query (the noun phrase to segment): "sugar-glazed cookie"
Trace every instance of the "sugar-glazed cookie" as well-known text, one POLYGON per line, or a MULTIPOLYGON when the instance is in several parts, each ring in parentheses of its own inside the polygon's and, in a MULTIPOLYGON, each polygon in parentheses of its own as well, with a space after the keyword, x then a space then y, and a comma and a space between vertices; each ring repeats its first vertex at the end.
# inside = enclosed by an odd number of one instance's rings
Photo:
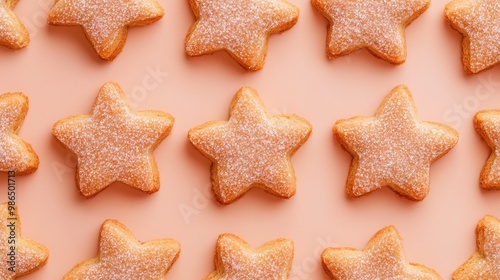
POLYGON ((118 84, 109 82, 102 87, 94 104, 91 115, 81 115, 69 117, 59 121, 54 126, 52 132, 59 141, 76 155, 77 159, 76 184, 82 194, 87 197, 93 196, 114 182, 119 181, 148 193, 156 192, 160 186, 158 167, 152 153, 156 147, 170 132, 175 118, 161 111, 144 111, 136 112, 131 109, 129 102, 118 84))
POLYGON ((409 199, 419 201, 425 198, 430 188, 429 176, 431 163, 444 155, 455 146, 458 140, 458 132, 447 125, 422 121, 418 118, 410 91, 406 86, 400 85, 393 89, 389 95, 383 101, 374 117, 356 117, 337 121, 333 129, 334 135, 341 144, 353 157, 347 179, 346 192, 350 197, 358 197, 385 186, 390 188, 397 193, 409 199))
POLYGON ((492 216, 487 215, 480 220, 476 227, 477 243, 477 249, 467 261, 458 268, 453 274, 453 280, 487 280, 500 279, 500 220, 492 216))
POLYGON ((299 9, 284 0, 188 0, 197 20, 189 31, 185 41, 187 55, 196 56, 213 53, 220 50, 225 50, 246 69, 258 70, 263 67, 267 51, 268 37, 274 33, 278 33, 288 30, 298 21, 299 9))
POLYGON ((394 226, 388 226, 377 232, 370 240, 363 250, 359 250, 352 248, 328 248, 323 251, 322 256, 323 265, 326 272, 332 279, 341 280, 370 280, 381 279, 428 280, 438 280, 442 279, 434 270, 422 265, 408 262, 403 250, 402 239, 394 226))
POLYGON ((485 189, 496 190, 500 189, 500 158, 497 156, 500 151, 500 110, 484 110, 476 113, 473 120, 475 128, 482 138, 492 150, 490 155, 485 163, 480 175, 480 186, 485 189))
POLYGON ((464 68, 467 73, 476 73, 492 67, 500 62, 500 30, 498 27, 500 24, 500 2, 496 0, 454 0, 447 4, 444 12, 446 21, 456 30, 463 35, 462 46, 462 59, 464 68))
POLYGON ((102 59, 109 60, 113 60, 121 51, 125 43, 129 26, 142 26, 150 24, 162 18, 164 14, 164 10, 156 0, 130 0, 126 1, 118 0, 57 0, 48 15, 48 22, 53 25, 74 26, 80 26, 83 30, 87 38, 97 53, 102 59))
POLYGON ((29 44, 30 40, 29 34, 25 27, 14 13, 13 10, 19 0, 0 0, 0 45, 5 46, 12 49, 20 49, 25 47, 29 44))
POLYGON ((215 121, 206 123, 191 129, 188 134, 189 139, 195 148, 212 161, 211 171, 213 190, 218 201, 224 204, 228 204, 236 200, 253 187, 257 187, 277 196, 287 198, 293 196, 296 191, 295 175, 291 161, 291 156, 308 138, 312 130, 310 123, 303 118, 293 115, 282 115, 270 116, 254 89, 244 87, 237 92, 230 106, 230 117, 228 121, 215 121))
POLYGON ((244 279, 247 280, 283 280, 288 278, 292 265, 294 253, 294 246, 292 241, 285 239, 277 239, 266 243, 257 249, 253 249, 243 240, 237 236, 232 234, 221 234, 217 240, 215 256, 214 260, 216 269, 203 280, 244 279))
POLYGON ((12 280, 24 275, 34 272, 46 264, 49 253, 48 249, 42 245, 21 235, 21 224, 16 207, 12 206, 7 203, 0 204, 0 259, 1 263, 0 268, 0 279, 5 280, 12 280), (11 249, 14 247, 14 254, 11 249))
POLYGON ((430 0, 354 0, 350 1, 340 0, 311 0, 313 4, 323 16, 327 18, 329 22, 327 34, 326 50, 327 56, 331 59, 346 55, 363 48, 367 48, 372 53, 376 56, 394 64, 400 64, 404 62, 407 55, 405 33, 405 27, 426 10, 430 4, 430 0))
POLYGON ((21 93, 6 93, 0 96, 0 172, 16 171, 16 175, 20 175, 32 173, 38 168, 39 160, 37 155, 29 143, 23 140, 17 135, 23 123, 28 111, 28 97, 21 93))
POLYGON ((97 256, 91 259, 82 262, 78 264, 68 273, 63 278, 63 280, 80 280, 84 279, 101 280, 122 280, 126 279, 149 280, 156 280, 163 279, 180 254, 180 243, 171 239, 163 239, 144 242, 139 242, 124 225, 115 220, 106 220, 102 225, 99 238, 99 252, 97 256))

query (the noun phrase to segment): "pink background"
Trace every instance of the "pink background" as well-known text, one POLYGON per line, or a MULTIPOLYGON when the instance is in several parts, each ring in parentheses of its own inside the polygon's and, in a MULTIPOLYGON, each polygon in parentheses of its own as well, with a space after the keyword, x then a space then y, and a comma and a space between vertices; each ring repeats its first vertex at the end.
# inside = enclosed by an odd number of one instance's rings
MULTIPOLYGON (((59 279, 78 262, 96 255, 99 227, 106 218, 115 218, 125 224, 139 240, 174 238, 183 244, 180 258, 167 275, 166 279, 200 279, 213 270, 213 254, 217 235, 225 232, 237 234, 255 247, 281 236, 295 241, 295 256, 291 279, 328 279, 321 267, 319 253, 327 246, 345 246, 362 248, 376 231, 387 225, 395 225, 402 235, 408 260, 424 264, 437 270, 446 279, 475 249, 475 225, 484 214, 500 215, 500 192, 481 191, 478 182, 479 172, 490 151, 472 127, 472 115, 479 109, 500 108, 500 67, 472 76, 466 75, 462 69, 460 54, 461 37, 445 23, 443 16, 445 1, 434 1, 428 10, 407 28, 408 57, 405 64, 396 66, 375 58, 365 50, 330 62, 325 56, 326 20, 305 0, 291 0, 302 11, 297 25, 281 35, 271 36, 265 68, 257 72, 246 72, 225 53, 191 59, 184 54, 184 37, 194 19, 186 0, 160 0, 167 13, 162 20, 147 27, 130 29, 128 40, 122 53, 111 63, 99 60, 79 28, 53 27, 45 24, 51 0, 22 0, 14 10, 29 29, 32 36, 30 45, 19 52, 0 47, 0 92, 22 91, 30 97, 30 110, 20 133, 36 150, 42 162, 34 174, 17 179, 17 195, 23 235, 46 245, 51 250, 47 266, 23 279, 59 279), (209 193, 209 161, 200 155, 186 139, 187 130, 206 121, 227 119, 230 100, 241 86, 254 86, 271 113, 295 113, 309 120, 314 127, 312 136, 293 157, 298 187, 297 194, 289 200, 279 199, 255 189, 240 200, 228 206, 220 206, 209 193), (431 191, 424 201, 417 203, 400 198, 386 188, 359 199, 348 199, 343 191, 351 157, 333 139, 331 128, 336 120, 357 115, 372 116, 384 97, 393 88, 403 82, 412 90, 421 119, 452 124, 460 133, 459 143, 450 153, 431 166, 431 191), (157 109, 168 112, 176 118, 172 133, 154 152, 161 175, 161 190, 153 195, 147 195, 118 183, 113 185, 92 199, 84 199, 74 185, 74 159, 51 135, 51 127, 58 120, 74 114, 88 114, 100 87, 107 81, 119 82, 137 110, 157 109), (156 78, 149 73, 156 69, 169 74, 156 78), (156 82, 154 86, 144 86, 145 78, 156 82), (189 208, 192 216, 182 215, 189 208)), ((6 201, 7 175, 0 176, 0 201, 6 201)))

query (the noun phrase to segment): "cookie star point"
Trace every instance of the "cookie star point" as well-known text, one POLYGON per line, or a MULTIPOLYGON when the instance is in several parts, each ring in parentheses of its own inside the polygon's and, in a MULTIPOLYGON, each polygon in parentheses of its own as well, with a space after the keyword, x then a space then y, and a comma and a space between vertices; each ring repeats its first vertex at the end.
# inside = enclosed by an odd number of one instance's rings
POLYGON ((294 196, 296 189, 295 176, 291 160, 293 154, 308 138, 312 130, 310 123, 304 119, 294 115, 282 115, 270 116, 254 89, 248 88, 242 88, 235 96, 230 106, 230 117, 228 121, 209 122, 191 129, 188 134, 188 138, 197 150, 212 161, 211 173, 212 177, 212 184, 216 199, 223 204, 228 204, 236 200, 246 193, 251 187, 257 187, 277 196, 287 198, 294 196))
POLYGON ((419 264, 410 263, 406 259, 403 249, 402 240, 396 228, 392 226, 388 226, 377 232, 369 241, 362 251, 351 248, 326 248, 322 254, 322 260, 325 271, 332 279, 344 280, 351 279, 398 279, 419 280, 423 279, 430 280, 440 280, 442 279, 434 270, 419 264))
POLYGON ((30 41, 30 37, 28 32, 25 26, 21 22, 18 17, 14 14, 13 10, 19 0, 0 0, 0 45, 13 49, 20 49, 26 47, 30 41))
POLYGON ((39 163, 39 159, 31 145, 19 137, 18 133, 23 123, 28 111, 28 97, 21 93, 5 93, 0 96, 0 172, 7 172, 11 170, 15 171, 17 175, 22 175, 29 174, 37 170, 39 163))
POLYGON ((419 201, 425 198, 429 190, 430 185, 429 180, 430 164, 444 155, 455 146, 458 140, 458 133, 452 128, 443 124, 422 121, 418 118, 411 94, 406 86, 400 85, 394 89, 383 101, 374 117, 356 117, 337 121, 333 128, 334 136, 353 157, 346 184, 346 193, 352 197, 359 197, 385 186, 389 187, 398 194, 415 201, 419 201))
POLYGON ((0 279, 11 280, 16 279, 16 278, 33 272, 39 269, 47 263, 49 252, 45 246, 25 237, 21 235, 20 221, 16 207, 12 211, 9 207, 7 202, 0 205, 0 251, 2 264, 0 267, 0 279), (11 243, 9 243, 12 229, 7 226, 12 222, 16 224, 14 229, 16 240, 16 246, 15 265, 14 272, 10 270, 9 257, 11 243))
POLYGON ((477 250, 472 254, 468 260, 455 270, 452 276, 453 280, 470 280, 468 279, 483 280, 496 279, 500 278, 500 220, 491 215, 487 215, 479 221, 476 228, 477 244, 477 250))
POLYGON ((406 48, 405 29, 409 24, 426 10, 430 4, 430 0, 415 0, 411 1, 397 0, 388 1, 380 0, 373 1, 357 0, 353 1, 331 0, 311 0, 313 5, 329 22, 327 33, 326 52, 328 57, 331 59, 346 55, 361 49, 365 48, 378 57, 394 64, 401 64, 406 61, 407 52, 406 48))
POLYGON ((230 234, 221 234, 217 241, 215 257, 215 270, 203 279, 206 280, 239 279, 257 280, 260 279, 287 279, 290 272, 293 260, 294 250, 294 246, 292 241, 285 239, 277 239, 266 243, 255 250, 250 247, 249 244, 236 235, 230 234))
POLYGON ((177 259, 180 253, 180 245, 177 241, 169 239, 165 239, 142 242, 138 241, 128 229, 122 224, 115 220, 106 220, 102 225, 99 238, 99 252, 96 257, 82 262, 78 264, 69 272, 64 276, 63 280, 94 279, 104 279, 108 280, 131 279, 156 280, 164 277, 170 269, 177 259))
POLYGON ((298 21, 299 9, 285 0, 253 0, 245 1, 233 0, 219 1, 189 0, 196 19, 195 24, 191 27, 185 40, 185 51, 190 56, 198 56, 223 50, 227 52, 243 67, 250 70, 258 70, 263 67, 267 51, 268 39, 270 35, 288 30, 298 21))
POLYGON ((49 24, 56 25, 71 26, 76 25, 82 28, 87 38, 99 56, 105 60, 113 60, 121 51, 125 43, 129 26, 142 26, 150 24, 162 18, 164 14, 164 10, 156 0, 134 0, 130 1, 118 0, 86 0, 82 1, 72 0, 58 0, 49 12, 48 17, 49 24))
POLYGON ((480 184, 483 189, 494 190, 500 190, 500 159, 497 154, 500 154, 500 110, 484 110, 476 113, 473 120, 475 129, 490 148, 491 152, 482 169, 480 176, 480 184))
POLYGON ((451 25, 451 27, 461 33, 463 37, 462 44, 462 53, 461 53, 464 70, 471 75, 493 67, 500 62, 500 31, 497 27, 500 23, 500 2, 493 0, 455 0, 450 2, 446 5, 444 13, 446 21, 451 25))
POLYGON ((152 151, 169 135, 175 119, 167 113, 156 111, 144 111, 136 112, 131 109, 128 100, 117 83, 106 83, 101 89, 92 108, 92 115, 84 115, 74 116, 58 121, 53 128, 53 134, 61 143, 75 154, 77 159, 76 183, 82 194, 87 197, 92 197, 114 182, 119 181, 147 193, 156 192, 159 188, 159 173, 152 151))

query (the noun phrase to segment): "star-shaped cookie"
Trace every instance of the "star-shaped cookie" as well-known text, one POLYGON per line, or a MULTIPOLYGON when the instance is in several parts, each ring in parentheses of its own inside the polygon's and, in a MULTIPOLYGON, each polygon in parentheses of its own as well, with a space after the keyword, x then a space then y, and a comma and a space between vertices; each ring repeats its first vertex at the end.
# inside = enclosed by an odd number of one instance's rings
POLYGON ((329 22, 327 33, 326 52, 328 57, 331 59, 348 54, 363 48, 367 48, 372 53, 376 56, 389 62, 395 64, 400 64, 405 61, 407 55, 405 33, 405 27, 426 10, 430 4, 430 0, 354 0, 350 1, 340 0, 311 0, 313 4, 318 10, 329 22))
POLYGON ((475 128, 482 138, 492 150, 492 151, 485 164, 481 172, 480 179, 480 184, 483 189, 493 189, 497 190, 500 189, 500 159, 498 156, 500 153, 500 110, 484 110, 476 113, 473 120, 475 128))
POLYGON ((359 197, 382 187, 387 186, 399 194, 409 199, 419 201, 425 198, 429 190, 429 183, 430 164, 447 153, 458 142, 458 133, 452 128, 443 124, 419 121, 411 94, 406 86, 400 85, 393 89, 391 93, 385 98, 378 110, 375 117, 354 117, 349 119, 337 121, 333 129, 334 135, 342 145, 353 157, 346 185, 346 193, 351 197, 359 197))
POLYGON ((299 9, 284 0, 188 0, 197 20, 189 31, 185 41, 186 53, 191 56, 196 56, 213 53, 220 50, 225 50, 238 62, 245 68, 251 70, 258 70, 263 67, 267 51, 268 39, 271 34, 278 33, 288 30, 298 21, 299 9))
POLYGON ((257 249, 253 249, 243 240, 237 236, 232 234, 221 234, 217 240, 215 257, 214 259, 216 270, 203 279, 206 280, 241 279, 252 280, 280 280, 288 278, 292 265, 294 253, 294 246, 292 241, 285 239, 277 239, 266 243, 257 249))
POLYGON ((149 280, 154 280, 163 279, 180 254, 180 243, 171 239, 165 239, 142 242, 138 241, 124 225, 115 220, 106 220, 102 225, 99 238, 99 252, 97 256, 91 259, 82 262, 78 264, 68 273, 63 278, 63 280, 78 280, 82 279, 103 280, 122 280, 126 279, 149 280))
POLYGON ((12 280, 35 271, 42 267, 47 262, 49 251, 42 245, 21 235, 21 226, 16 207, 10 208, 7 202, 0 205, 0 257, 1 262, 0 269, 0 279, 5 280, 12 280), (11 246, 15 246, 13 254, 11 246))
POLYGON ((0 0, 0 45, 5 46, 12 49, 20 49, 26 47, 30 41, 30 37, 28 31, 18 18, 13 11, 14 8, 18 2, 18 0, 0 0))
POLYGON ((59 121, 54 126, 52 132, 59 141, 76 155, 77 159, 76 184, 82 194, 87 197, 93 196, 115 181, 119 181, 148 193, 156 192, 160 186, 158 169, 152 153, 154 149, 170 132, 175 118, 161 111, 147 111, 135 112, 130 108, 130 104, 118 84, 109 82, 102 87, 93 106, 92 115, 82 115, 69 117, 59 121))
POLYGON ((219 121, 209 122, 192 129, 188 132, 188 137, 197 150, 212 161, 211 173, 213 189, 217 200, 224 204, 228 204, 236 200, 253 187, 257 187, 277 196, 287 198, 293 196, 296 191, 295 175, 291 161, 291 156, 308 138, 312 130, 310 123, 304 119, 294 115, 281 115, 271 116, 266 110, 256 91, 245 86, 237 92, 230 106, 230 117, 228 121, 219 121))
POLYGON ((87 38, 99 56, 103 59, 108 60, 112 60, 121 52, 126 40, 128 27, 133 26, 142 26, 150 24, 162 18, 164 14, 164 10, 156 0, 57 0, 48 15, 48 23, 54 25, 72 26, 76 25, 81 27, 84 31, 87 38))
POLYGON ((360 280, 389 279, 422 280, 435 280, 442 279, 434 270, 422 265, 408 262, 403 251, 402 239, 394 226, 388 226, 377 232, 370 240, 366 246, 362 251, 351 248, 328 248, 323 251, 322 256, 323 265, 326 272, 332 279, 343 280, 355 279, 360 280))
POLYGON ((0 96, 0 172, 16 171, 16 175, 20 175, 32 173, 38 168, 39 162, 38 156, 32 148, 31 145, 23 140, 17 135, 23 123, 28 111, 28 97, 21 93, 5 93, 0 96))
POLYGON ((467 73, 477 73, 481 71, 492 67, 500 62, 500 30, 497 28, 500 24, 500 3, 496 0, 455 0, 447 4, 444 12, 446 21, 456 30, 460 32, 463 36, 462 45, 462 59, 464 68, 467 73))
POLYGON ((492 216, 487 215, 479 222, 476 228, 477 242, 477 249, 467 261, 458 268, 453 274, 453 280, 485 280, 500 279, 500 220, 499 220, 492 216))

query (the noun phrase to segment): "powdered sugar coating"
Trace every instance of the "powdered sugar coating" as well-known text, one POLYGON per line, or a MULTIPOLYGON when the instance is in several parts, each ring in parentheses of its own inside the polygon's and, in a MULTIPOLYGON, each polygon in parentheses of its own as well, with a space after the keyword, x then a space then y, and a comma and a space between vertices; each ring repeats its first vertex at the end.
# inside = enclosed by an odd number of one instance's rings
POLYGON ((397 86, 384 100, 375 117, 370 118, 358 117, 337 121, 333 130, 336 137, 346 150, 353 154, 353 159, 347 181, 346 192, 353 197, 361 196, 384 186, 388 186, 399 194, 413 200, 422 200, 427 194, 429 190, 429 172, 431 163, 448 152, 458 142, 458 133, 450 127, 442 124, 419 121, 411 94, 406 86, 397 86))
POLYGON ((14 215, 11 215, 7 203, 0 204, 0 260, 2 265, 0 265, 0 279, 5 280, 11 280, 23 275, 31 273, 45 264, 48 258, 49 251, 42 245, 36 242, 21 236, 21 224, 16 210, 13 211, 14 215), (8 241, 11 234, 11 229, 7 225, 11 222, 15 222, 15 231, 16 260, 16 272, 8 271, 9 265, 7 262, 9 260, 10 246, 14 245, 8 241))
POLYGON ((106 83, 101 89, 97 98, 90 116, 85 115, 69 117, 56 123, 53 128, 53 135, 77 156, 77 185, 83 195, 89 197, 94 195, 115 181, 119 181, 138 189, 150 193, 159 190, 159 174, 152 152, 157 145, 170 133, 174 120, 168 113, 156 111, 133 112, 128 101, 118 85, 114 83, 106 83))
POLYGON ((412 21, 426 10, 430 4, 430 0, 356 0, 352 1, 336 0, 312 0, 313 5, 329 20, 329 25, 327 39, 327 54, 330 58, 334 58, 344 55, 365 47, 379 57, 392 63, 399 64, 404 62, 406 58, 406 46, 404 28, 412 21))
POLYGON ((442 279, 434 270, 418 264, 409 263, 404 254, 401 237, 397 231, 392 225, 381 230, 374 235, 362 251, 350 248, 328 248, 321 254, 326 272, 334 279, 341 280, 355 279, 360 280, 375 280, 379 279, 404 280, 435 280, 442 279))
POLYGON ((106 220, 102 225, 99 242, 99 253, 97 257, 83 262, 75 266, 69 273, 64 276, 63 280, 79 280, 83 279, 102 280, 121 280, 126 279, 149 280, 155 280, 162 279, 177 259, 180 253, 180 245, 177 241, 169 239, 156 240, 142 243, 137 240, 124 225, 114 220, 106 220))
POLYGON ((30 144, 21 139, 17 134, 24 120, 28 110, 28 97, 21 93, 7 93, 0 96, 0 172, 7 172, 10 170, 14 170, 19 175, 33 173, 38 167, 39 162, 38 157, 32 148, 30 144))
POLYGON ((244 68, 255 70, 262 68, 267 51, 267 41, 270 34, 282 32, 292 27, 298 21, 299 9, 284 0, 248 0, 244 1, 238 0, 189 0, 197 20, 189 32, 186 39, 186 51, 188 55, 194 56, 212 53, 219 50, 227 50, 244 68))
POLYGON ((286 239, 278 239, 267 243, 255 250, 252 249, 247 243, 237 236, 230 234, 221 234, 217 241, 215 260, 216 270, 206 277, 205 280, 259 280, 263 279, 272 280, 283 280, 287 279, 291 269, 294 254, 293 250, 293 242, 286 239))
POLYGON ((469 73, 476 73, 489 68, 500 62, 500 2, 495 0, 455 0, 446 5, 445 11, 445 17, 452 27, 462 33, 464 37, 462 44, 462 56, 465 70, 469 73))
POLYGON ((27 46, 30 40, 28 32, 24 26, 19 20, 12 10, 15 6, 19 0, 0 0, 0 45, 2 45, 14 49, 19 49, 27 46))
POLYGON ((294 172, 290 157, 308 138, 312 129, 311 125, 305 119, 292 115, 284 115, 270 116, 254 90, 250 88, 242 88, 235 96, 231 105, 229 121, 210 122, 189 130, 188 138, 201 153, 212 160, 212 182, 217 201, 225 204, 230 203, 240 197, 252 187, 259 187, 275 195, 288 198, 295 194, 296 185, 294 172))
POLYGON ((477 113, 474 117, 475 128, 492 150, 492 151, 481 172, 480 179, 481 187, 488 189, 500 189, 500 110, 485 110, 477 113))
POLYGON ((500 220, 492 216, 487 215, 479 222, 476 229, 477 239, 477 249, 467 261, 458 268, 453 274, 453 280, 466 280, 470 279, 481 280, 500 279, 500 220))
POLYGON ((50 24, 59 25, 78 25, 82 27, 86 35, 96 51, 104 59, 113 59, 121 50, 126 38, 128 26, 146 25, 162 18, 164 14, 163 9, 156 0, 132 0, 128 1, 120 0, 58 0, 49 13, 48 20, 50 24))

